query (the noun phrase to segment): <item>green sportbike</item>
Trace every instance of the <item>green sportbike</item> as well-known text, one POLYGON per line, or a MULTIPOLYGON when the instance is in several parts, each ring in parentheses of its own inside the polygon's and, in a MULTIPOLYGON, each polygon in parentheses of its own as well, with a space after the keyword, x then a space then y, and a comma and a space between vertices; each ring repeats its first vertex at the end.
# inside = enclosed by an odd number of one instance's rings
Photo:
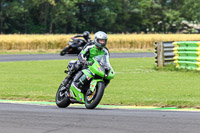
MULTIPOLYGON (((62 83, 59 87, 56 94, 56 103, 58 107, 63 108, 67 107, 72 103, 78 103, 85 104, 86 109, 93 109, 98 105, 102 98, 104 93, 104 89, 106 88, 110 81, 110 80, 114 78, 115 74, 115 73, 109 62, 109 57, 105 55, 98 55, 100 56, 96 56, 92 59, 95 61, 87 67, 87 68, 80 71, 70 79, 70 88, 65 91, 61 91, 62 85, 62 83)), ((67 68, 70 69, 70 67, 74 62, 75 61, 70 61, 67 68)))

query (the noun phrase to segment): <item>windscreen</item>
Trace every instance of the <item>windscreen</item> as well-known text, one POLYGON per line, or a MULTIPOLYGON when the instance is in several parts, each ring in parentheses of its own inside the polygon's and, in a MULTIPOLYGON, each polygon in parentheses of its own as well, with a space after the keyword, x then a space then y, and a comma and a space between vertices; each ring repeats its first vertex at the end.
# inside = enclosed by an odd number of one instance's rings
POLYGON ((107 55, 101 55, 94 57, 104 69, 105 67, 110 68, 111 67, 109 61, 109 56, 107 55))

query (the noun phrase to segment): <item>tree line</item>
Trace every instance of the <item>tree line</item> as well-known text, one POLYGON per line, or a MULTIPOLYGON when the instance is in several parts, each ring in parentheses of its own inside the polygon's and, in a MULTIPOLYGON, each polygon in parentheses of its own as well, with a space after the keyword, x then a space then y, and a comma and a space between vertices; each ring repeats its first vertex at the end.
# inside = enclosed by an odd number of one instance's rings
POLYGON ((146 32, 157 33, 166 33, 171 32, 173 33, 180 32, 186 27, 192 27, 187 25, 189 23, 194 25, 198 25, 200 20, 200 13, 199 15, 200 7, 200 0, 0 0, 0 33, 4 34, 8 34, 15 33, 25 34, 62 33, 80 33, 86 30, 91 32, 95 32, 99 30, 105 31, 108 33, 131 33, 135 32, 139 33, 141 32, 148 33, 146 32))

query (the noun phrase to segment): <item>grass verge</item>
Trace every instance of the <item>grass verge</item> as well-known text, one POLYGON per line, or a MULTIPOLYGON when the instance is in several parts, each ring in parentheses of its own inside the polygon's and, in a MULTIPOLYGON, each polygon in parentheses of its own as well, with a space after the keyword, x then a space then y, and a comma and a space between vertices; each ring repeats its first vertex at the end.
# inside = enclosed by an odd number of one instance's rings
MULTIPOLYGON (((101 104, 129 105, 140 105, 142 106, 147 105, 162 106, 191 107, 193 106, 198 107, 200 104, 200 83, 199 81, 200 77, 199 73, 186 71, 172 71, 168 69, 163 70, 163 69, 156 70, 155 67, 153 58, 128 58, 124 59, 111 59, 111 63, 116 73, 115 80, 114 78, 106 89, 101 104)), ((66 67, 69 60, 54 60, 50 61, 38 61, 16 62, 0 62, 0 99, 30 100, 45 101, 54 101, 56 92, 59 85, 66 76, 63 72, 66 67)))

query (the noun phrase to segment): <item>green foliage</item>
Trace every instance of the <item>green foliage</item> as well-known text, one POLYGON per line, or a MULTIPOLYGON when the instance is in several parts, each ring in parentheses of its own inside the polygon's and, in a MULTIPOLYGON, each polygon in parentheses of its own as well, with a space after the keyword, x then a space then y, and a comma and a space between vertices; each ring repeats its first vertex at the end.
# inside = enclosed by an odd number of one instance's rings
MULTIPOLYGON (((86 30, 91 32, 95 32, 101 30, 112 33, 131 32, 160 32, 164 33, 173 32, 178 32, 182 30, 184 26, 180 23, 184 20, 191 22, 195 24, 199 24, 200 16, 199 12, 200 10, 200 0, 8 0, 0 0, 0 33, 80 33, 86 30)), ((193 32, 192 30, 188 32, 193 32)))

